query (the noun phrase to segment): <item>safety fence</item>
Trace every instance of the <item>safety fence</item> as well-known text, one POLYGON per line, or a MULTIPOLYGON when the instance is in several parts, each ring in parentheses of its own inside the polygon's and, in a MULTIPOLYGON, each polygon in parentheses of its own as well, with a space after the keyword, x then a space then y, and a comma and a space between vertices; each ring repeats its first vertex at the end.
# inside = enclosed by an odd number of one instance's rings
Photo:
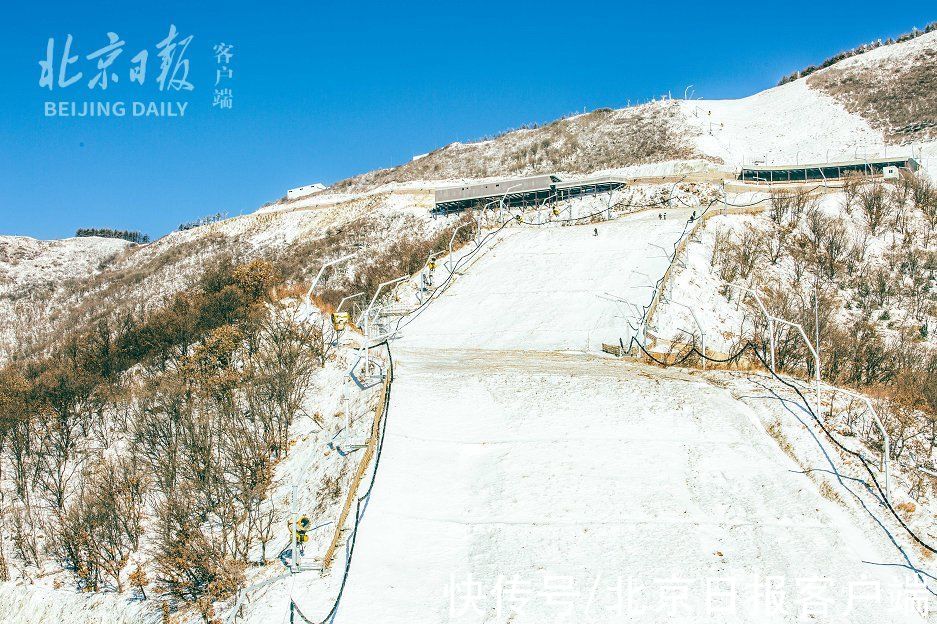
POLYGON ((643 322, 644 328, 653 327, 653 320, 665 291, 668 282, 680 265, 679 258, 686 250, 694 235, 705 226, 706 221, 713 217, 740 214, 762 214, 766 207, 759 205, 729 205, 723 202, 721 207, 717 204, 712 205, 698 217, 694 221, 689 230, 684 233, 675 245, 672 257, 654 292, 651 302, 647 309, 643 322))
MULTIPOLYGON (((382 454, 394 377, 394 359, 389 343, 385 341, 379 345, 386 348, 388 364, 383 391, 383 397, 375 413, 375 418, 371 438, 374 442, 371 453, 373 460, 373 466, 367 488, 361 496, 357 496, 357 487, 351 489, 346 500, 347 508, 342 511, 346 520, 351 507, 347 502, 349 500, 353 501, 355 508, 354 520, 345 543, 345 563, 339 588, 331 607, 326 616, 320 620, 312 620, 302 612, 290 592, 290 623, 294 623, 294 616, 306 624, 325 624, 333 621, 341 601, 350 571, 358 533, 366 504, 374 487, 382 454)), ((329 547, 334 555, 336 542, 329 547)), ((336 531, 340 536, 341 526, 336 526, 336 531)), ((367 464, 363 461, 359 466, 364 466, 366 473, 367 464)), ((357 479, 359 487, 361 478, 357 479)))
MULTIPOLYGON (((784 378, 773 369, 765 355, 767 349, 766 345, 750 341, 743 344, 735 353, 724 358, 717 358, 705 355, 692 344, 683 352, 672 358, 660 359, 636 339, 632 338, 629 344, 629 349, 634 348, 649 361, 662 367, 683 366, 692 358, 700 358, 718 364, 727 365, 744 360, 747 352, 760 364, 760 368, 768 372, 773 379, 795 394, 798 399, 797 405, 807 413, 824 435, 837 449, 840 454, 857 460, 868 476, 868 480, 851 478, 865 486, 911 539, 915 543, 929 553, 928 557, 937 554, 937 549, 920 537, 897 512, 892 503, 887 482, 889 471, 885 470, 885 483, 880 482, 873 467, 878 462, 868 459, 862 452, 849 448, 836 438, 830 428, 823 420, 819 404, 815 409, 794 380, 784 378)), ((932 578, 911 565, 910 569, 915 572, 923 584, 924 580, 923 575, 932 578)), ((901 550, 895 538, 889 533, 890 541, 901 550)), ((860 396, 837 388, 837 391, 860 396)), ((937 596, 935 592, 925 585, 929 592, 937 596)), ((887 528, 879 523, 883 530, 888 532, 887 528)))
POLYGON ((414 309, 407 314, 399 316, 395 327, 377 347, 382 346, 386 349, 388 364, 381 400, 376 408, 370 437, 363 456, 350 487, 331 541, 323 560, 323 571, 328 569, 341 542, 342 534, 348 534, 345 544, 345 564, 339 589, 328 613, 320 620, 314 620, 304 614, 290 594, 290 623, 297 619, 306 624, 325 624, 333 621, 341 602, 351 568, 357 538, 366 505, 376 481, 384 443, 394 378, 394 361, 389 339, 424 311, 429 303, 448 289, 459 270, 471 265, 479 257, 482 250, 493 248, 483 246, 487 242, 497 239, 497 234, 516 220, 512 218, 476 241, 476 248, 461 257, 451 265, 449 275, 414 309), (373 463, 367 488, 359 497, 358 493, 373 458, 373 463), (350 528, 345 528, 353 504, 355 509, 354 517, 350 528))
MULTIPOLYGON (((931 545, 923 541, 897 513, 892 505, 890 486, 889 436, 868 398, 848 390, 825 385, 830 394, 842 393, 862 400, 868 408, 871 418, 881 433, 884 445, 880 469, 884 474, 884 488, 878 481, 869 461, 859 452, 847 448, 835 438, 821 418, 821 387, 819 354, 800 325, 770 314, 753 288, 730 284, 735 287, 754 296, 767 319, 770 337, 770 365, 768 360, 769 348, 749 341, 734 354, 723 356, 699 351, 696 347, 695 341, 691 344, 648 338, 646 329, 662 298, 667 280, 672 276, 679 254, 684 252, 692 235, 712 216, 728 214, 761 213, 764 199, 747 205, 728 205, 723 201, 723 208, 715 208, 716 202, 712 203, 677 242, 668 268, 656 285, 652 300, 640 322, 644 330, 640 341, 637 336, 632 336, 626 351, 630 354, 641 355, 660 366, 678 366, 697 356, 700 361, 738 368, 764 367, 777 380, 794 391, 803 403, 803 407, 813 418, 826 436, 842 453, 857 458, 868 473, 874 487, 866 483, 867 489, 878 492, 881 502, 891 515, 917 544, 930 553, 937 553, 931 545), (774 327, 779 324, 786 325, 798 331, 815 359, 814 370, 816 386, 815 406, 811 407, 809 402, 799 388, 792 382, 779 376, 775 370, 774 327), (669 345, 666 351, 654 350, 655 342, 669 345), (745 352, 751 352, 753 357, 744 357, 745 352)), ((622 340, 615 353, 621 353, 622 340)), ((937 594, 928 587, 929 592, 937 594)))
MULTIPOLYGON (((384 383, 381 400, 376 408, 370 436, 346 497, 333 535, 322 561, 323 571, 330 567, 344 535, 348 534, 345 544, 345 564, 340 588, 329 612, 323 620, 312 620, 302 613, 291 597, 290 603, 291 621, 294 614, 308 624, 323 624, 332 620, 336 614, 349 575, 355 543, 366 503, 374 486, 386 429, 393 377, 393 358, 388 340, 423 312, 428 304, 448 289, 459 269, 463 269, 477 261, 486 242, 497 237, 501 231, 513 224, 536 226, 555 224, 585 223, 602 214, 611 215, 614 211, 623 216, 644 210, 671 205, 674 195, 673 191, 663 200, 640 204, 631 204, 624 201, 609 205, 592 214, 538 222, 525 221, 520 214, 510 217, 475 241, 475 248, 452 263, 446 279, 413 309, 407 312, 400 309, 395 327, 387 336, 384 343, 390 363, 388 375, 384 383), (373 460, 373 465, 366 491, 358 497, 358 492, 373 460), (355 511, 353 522, 349 528, 345 527, 354 505, 355 511)), ((747 205, 732 205, 725 202, 712 202, 687 227, 676 242, 667 268, 655 287, 653 297, 641 320, 645 325, 657 310, 662 296, 663 286, 673 275, 678 256, 684 253, 691 238, 708 219, 714 216, 730 214, 758 214, 764 211, 763 199, 747 205)), ((619 357, 640 348, 651 360, 657 356, 633 337, 627 345, 620 341, 618 345, 602 345, 603 350, 619 357)), ((741 354, 720 358, 699 354, 708 361, 740 364, 741 354)), ((686 361, 685 354, 656 360, 663 365, 678 365, 686 361)), ((674 181, 674 185, 686 180, 685 176, 674 181)), ((756 359, 764 360, 754 348, 756 359)))

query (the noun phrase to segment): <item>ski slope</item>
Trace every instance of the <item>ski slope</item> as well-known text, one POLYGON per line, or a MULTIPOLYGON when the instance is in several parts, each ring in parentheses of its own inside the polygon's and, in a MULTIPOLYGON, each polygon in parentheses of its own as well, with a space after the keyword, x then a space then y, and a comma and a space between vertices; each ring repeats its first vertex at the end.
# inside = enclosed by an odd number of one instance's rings
POLYGON ((513 231, 484 258, 456 278, 459 283, 431 306, 426 313, 405 327, 402 347, 417 348, 599 351, 603 342, 616 344, 621 337, 627 345, 630 339, 629 318, 633 322, 652 298, 653 286, 667 268, 669 257, 693 210, 666 210, 667 220, 658 218, 663 212, 655 209, 605 223, 570 227, 539 227, 513 231))
MULTIPOLYGON (((884 560, 881 543, 869 539, 835 504, 824 498, 768 435, 751 409, 723 389, 681 373, 650 368, 596 355, 599 342, 617 338, 623 330, 617 304, 597 296, 604 292, 625 293, 658 278, 667 263, 654 257, 655 245, 672 246, 684 223, 673 214, 665 225, 655 211, 600 225, 597 238, 590 226, 517 230, 471 269, 407 328, 395 347, 396 373, 380 471, 358 536, 350 576, 335 622, 471 622, 476 623, 615 622, 914 622, 917 616, 896 611, 891 602, 855 600, 855 581, 877 582, 886 595, 907 580, 899 569, 861 563, 884 560)), ((649 291, 630 296, 636 306, 647 302, 649 291)))

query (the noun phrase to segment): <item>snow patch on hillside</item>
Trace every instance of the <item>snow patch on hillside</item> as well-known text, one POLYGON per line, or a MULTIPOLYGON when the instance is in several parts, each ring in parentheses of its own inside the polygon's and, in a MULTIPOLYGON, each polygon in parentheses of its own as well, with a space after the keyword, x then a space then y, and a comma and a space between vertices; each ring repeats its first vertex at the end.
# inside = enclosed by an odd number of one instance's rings
POLYGON ((109 261, 122 251, 137 245, 121 239, 93 237, 81 237, 56 240, 39 240, 28 237, 10 236, 0 236, 0 285, 11 294, 41 284, 66 281, 75 278, 99 273, 109 261))
POLYGON ((103 593, 91 594, 37 585, 23 585, 11 582, 0 583, 0 620, 6 624, 36 624, 40 622, 78 624, 156 624, 163 620, 156 601, 129 600, 125 595, 103 593))
POLYGON ((696 143, 701 152, 721 158, 731 165, 816 163, 849 160, 866 155, 873 157, 881 156, 885 150, 884 136, 866 121, 850 113, 832 98, 807 88, 806 80, 799 80, 742 99, 734 100, 694 100, 680 101, 689 121, 702 131, 696 143))

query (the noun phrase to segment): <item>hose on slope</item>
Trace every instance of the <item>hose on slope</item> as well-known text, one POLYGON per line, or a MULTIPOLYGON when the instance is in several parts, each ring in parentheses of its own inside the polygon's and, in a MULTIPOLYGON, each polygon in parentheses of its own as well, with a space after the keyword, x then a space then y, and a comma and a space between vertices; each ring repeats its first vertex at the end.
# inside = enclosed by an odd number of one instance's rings
POLYGON ((918 536, 900 516, 889 501, 868 460, 862 454, 843 445, 832 433, 812 407, 798 386, 783 378, 771 369, 762 352, 764 347, 760 351, 757 344, 751 341, 747 342, 735 353, 726 358, 715 358, 705 355, 697 349, 695 343, 672 362, 662 361, 645 348, 636 338, 632 337, 629 347, 637 347, 649 359, 662 367, 678 366, 684 363, 691 357, 695 356, 716 363, 723 364, 737 362, 749 349, 774 379, 793 391, 802 402, 803 406, 826 436, 839 450, 859 460, 867 473, 882 503, 899 524, 914 541, 929 552, 937 554, 937 550, 918 536))

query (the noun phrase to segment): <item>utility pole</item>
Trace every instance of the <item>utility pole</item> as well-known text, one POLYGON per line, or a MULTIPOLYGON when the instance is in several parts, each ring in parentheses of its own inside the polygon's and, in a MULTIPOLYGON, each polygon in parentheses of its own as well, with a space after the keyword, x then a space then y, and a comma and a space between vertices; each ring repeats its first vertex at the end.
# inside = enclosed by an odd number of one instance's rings
POLYGON ((820 341, 819 318, 819 299, 818 278, 815 282, 815 292, 814 296, 815 302, 815 331, 816 347, 819 354, 821 348, 820 341))
MULTIPOLYGON (((290 506, 290 519, 289 526, 291 534, 291 550, 290 569, 293 574, 299 571, 299 559, 297 539, 297 529, 296 522, 297 518, 296 501, 297 489, 295 484, 291 487, 290 506)), ((292 620, 292 612, 293 606, 291 600, 291 622, 292 620)))

